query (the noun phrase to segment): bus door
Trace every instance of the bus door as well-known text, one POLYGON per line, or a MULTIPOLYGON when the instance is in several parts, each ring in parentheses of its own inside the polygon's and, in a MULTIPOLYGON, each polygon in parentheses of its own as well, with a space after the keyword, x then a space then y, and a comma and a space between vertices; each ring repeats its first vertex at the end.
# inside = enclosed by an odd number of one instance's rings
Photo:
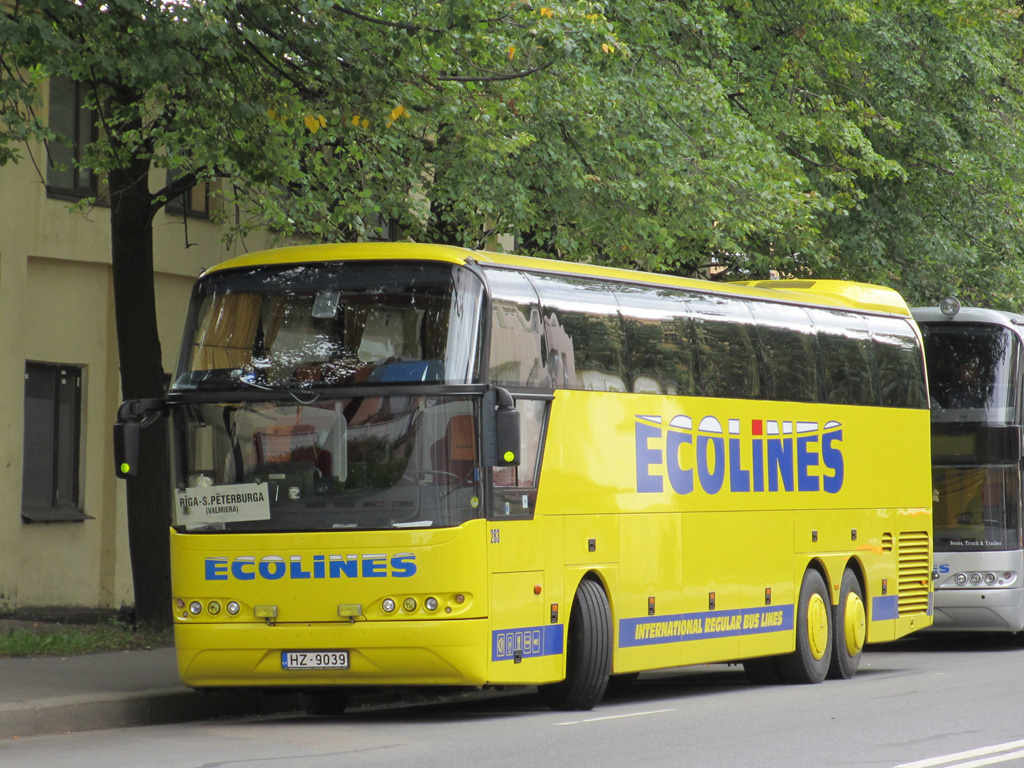
POLYGON ((495 467, 492 471, 492 496, 488 519, 489 610, 492 632, 490 655, 492 682, 511 683, 547 676, 554 681, 560 676, 564 646, 564 626, 567 614, 559 603, 562 590, 562 528, 558 517, 536 515, 542 443, 550 398, 531 398, 525 395, 514 400, 520 415, 520 462, 518 466, 495 467))

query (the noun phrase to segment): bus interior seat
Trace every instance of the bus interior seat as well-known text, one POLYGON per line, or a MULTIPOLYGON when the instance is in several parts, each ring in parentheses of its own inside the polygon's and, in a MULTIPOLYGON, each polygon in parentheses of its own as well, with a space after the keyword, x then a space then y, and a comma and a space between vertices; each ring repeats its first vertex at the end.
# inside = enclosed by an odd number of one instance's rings
MULTIPOLYGON (((457 476, 461 485, 469 485, 472 481, 472 474, 475 464, 475 438, 472 418, 469 414, 452 416, 447 423, 444 436, 432 444, 430 451, 432 464, 435 470, 457 476)), ((448 484, 439 477, 436 482, 448 484)))
POLYGON ((263 429, 258 429, 253 432, 253 450, 255 467, 271 467, 275 464, 307 465, 321 477, 330 477, 332 473, 332 457, 330 451, 321 449, 317 443, 317 435, 315 427, 310 424, 296 424, 285 426, 276 426, 263 429))

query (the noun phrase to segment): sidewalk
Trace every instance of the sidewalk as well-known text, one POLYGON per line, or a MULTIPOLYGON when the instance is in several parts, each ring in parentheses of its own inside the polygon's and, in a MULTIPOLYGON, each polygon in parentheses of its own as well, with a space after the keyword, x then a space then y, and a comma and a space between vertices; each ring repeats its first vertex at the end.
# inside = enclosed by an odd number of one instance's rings
POLYGON ((58 657, 0 658, 0 739, 94 729, 178 722, 211 718, 297 710, 298 696, 254 696, 250 693, 224 693, 206 694, 190 690, 179 681, 174 648, 151 650, 108 652, 58 657))

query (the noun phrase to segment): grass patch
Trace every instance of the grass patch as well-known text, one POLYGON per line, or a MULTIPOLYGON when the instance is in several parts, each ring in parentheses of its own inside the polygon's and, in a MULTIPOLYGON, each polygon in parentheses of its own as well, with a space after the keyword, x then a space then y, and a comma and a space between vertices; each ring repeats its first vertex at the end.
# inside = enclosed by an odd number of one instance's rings
POLYGON ((115 620, 94 625, 54 625, 35 624, 28 628, 15 627, 8 634, 0 634, 0 657, 24 657, 54 655, 67 655, 120 650, 146 650, 173 645, 172 630, 159 631, 136 628, 115 620))

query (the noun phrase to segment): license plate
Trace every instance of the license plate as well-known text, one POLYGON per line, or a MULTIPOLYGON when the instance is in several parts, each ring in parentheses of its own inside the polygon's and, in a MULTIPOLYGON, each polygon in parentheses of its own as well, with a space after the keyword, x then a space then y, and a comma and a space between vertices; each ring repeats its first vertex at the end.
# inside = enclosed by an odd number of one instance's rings
POLYGON ((298 669, 302 670, 311 669, 340 669, 344 670, 349 668, 349 652, 345 650, 308 650, 304 651, 281 651, 281 664, 283 669, 293 670, 298 669))

